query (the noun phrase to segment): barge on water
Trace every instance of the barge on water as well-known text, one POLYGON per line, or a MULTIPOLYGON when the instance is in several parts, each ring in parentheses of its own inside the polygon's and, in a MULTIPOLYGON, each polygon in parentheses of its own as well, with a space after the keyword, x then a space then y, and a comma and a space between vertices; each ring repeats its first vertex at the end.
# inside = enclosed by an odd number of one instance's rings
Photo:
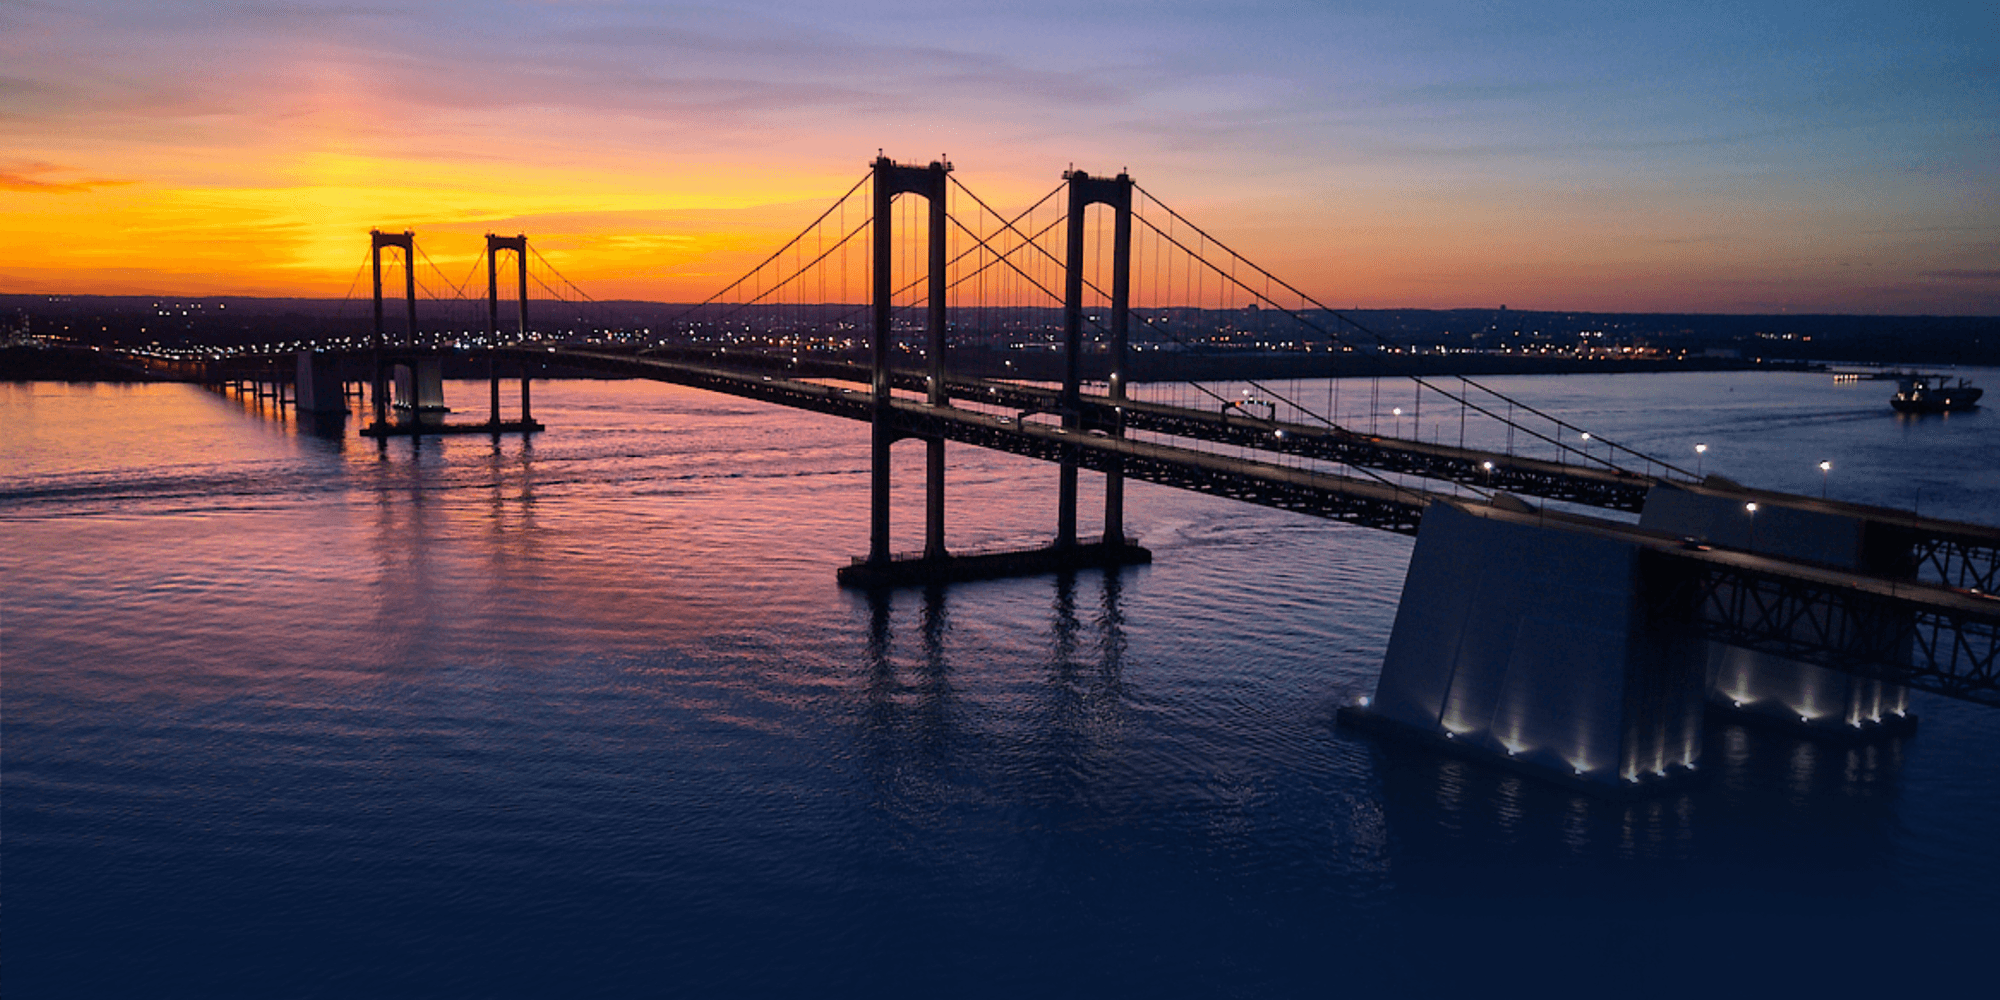
POLYGON ((1896 411, 1906 413, 1942 413, 1977 409, 1983 390, 1970 384, 1966 378, 1958 378, 1955 385, 1951 384, 1951 376, 1939 375, 1910 374, 1898 380, 1898 391, 1891 397, 1890 404, 1896 411))

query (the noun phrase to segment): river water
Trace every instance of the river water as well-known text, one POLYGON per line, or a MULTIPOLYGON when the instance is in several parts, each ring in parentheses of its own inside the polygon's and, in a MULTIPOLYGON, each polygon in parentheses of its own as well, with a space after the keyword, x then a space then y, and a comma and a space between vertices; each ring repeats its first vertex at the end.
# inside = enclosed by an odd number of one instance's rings
MULTIPOLYGON (((1942 988, 1983 969, 2000 917, 2000 712, 1918 694, 1914 736, 1851 749, 1728 725, 1710 727, 1700 786, 1635 804, 1604 801, 1336 728, 1335 707, 1373 689, 1412 543, 1399 536, 1142 484, 1129 487, 1128 524, 1157 555, 1153 566, 869 597, 836 588, 833 569, 866 546, 867 436, 861 425, 658 384, 559 381, 536 387, 541 437, 374 442, 301 433, 288 419, 185 385, 0 384, 0 818, 5 846, 0 981, 8 997, 56 996, 1315 995, 1472 991, 1682 996, 1700 991, 1942 988)), ((1888 383, 1833 384, 1821 373, 1512 377, 1488 382, 1630 446, 1693 462, 1750 483, 2000 524, 2000 421, 1993 410, 1917 420, 1887 410, 1888 383)), ((950 539, 957 547, 1032 541, 1053 529, 1053 467, 953 446, 950 539)), ((897 548, 920 545, 922 449, 898 447, 897 548)), ((483 384, 449 385, 460 405, 483 406, 483 384)))

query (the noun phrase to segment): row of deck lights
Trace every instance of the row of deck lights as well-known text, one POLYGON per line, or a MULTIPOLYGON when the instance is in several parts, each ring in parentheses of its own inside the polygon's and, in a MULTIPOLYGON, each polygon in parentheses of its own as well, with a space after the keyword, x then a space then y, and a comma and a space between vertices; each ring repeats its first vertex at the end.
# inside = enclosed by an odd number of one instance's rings
MULTIPOLYGON (((1754 552, 1755 526, 1754 516, 1760 506, 1754 501, 1744 503, 1745 512, 1751 517, 1750 536, 1750 549, 1754 552)), ((1826 499, 1826 481, 1831 468, 1831 462, 1822 460, 1818 465, 1823 477, 1822 499, 1826 499)))
MULTIPOLYGON (((1830 472, 1832 467, 1830 460, 1822 460, 1816 464, 1818 469, 1822 474, 1822 499, 1827 499, 1830 472)), ((1697 443, 1694 447, 1698 461, 1697 474, 1698 478, 1703 477, 1703 459, 1708 448, 1707 443, 1697 443)), ((1754 514, 1757 506, 1753 503, 1746 503, 1746 510, 1754 514)), ((1583 436, 1588 439, 1588 433, 1583 436)))

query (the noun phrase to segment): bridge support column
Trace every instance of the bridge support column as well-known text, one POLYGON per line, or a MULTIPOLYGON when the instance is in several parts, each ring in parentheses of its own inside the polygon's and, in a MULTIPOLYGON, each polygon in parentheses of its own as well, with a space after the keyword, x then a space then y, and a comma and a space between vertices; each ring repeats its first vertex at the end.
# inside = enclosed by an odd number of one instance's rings
MULTIPOLYGON (((1915 568, 1907 540, 1892 529, 1831 509, 1816 509, 1809 498, 1787 501, 1762 493, 1752 502, 1744 495, 1661 483, 1648 492, 1639 525, 1723 546, 1892 577, 1914 578, 1915 568)), ((1711 709, 1804 732, 1855 736, 1905 731, 1915 722, 1908 712, 1908 689, 1890 682, 1851 675, 1797 660, 1711 641, 1706 644, 1707 696, 1711 709)))
MULTIPOLYGON (((1127 399, 1131 250, 1131 178, 1122 172, 1114 181, 1116 199, 1114 203, 1114 271, 1111 310, 1112 316, 1108 393, 1115 406, 1127 399)), ((1122 548, 1125 544, 1123 469, 1115 466, 1105 472, 1104 543, 1122 548)), ((1120 407, 1116 413, 1116 423, 1109 431, 1113 437, 1124 437, 1124 413, 1120 407)))
POLYGON ((371 229, 371 257, 373 272, 373 352, 374 356, 373 397, 374 422, 379 427, 387 426, 389 405, 387 380, 388 376, 385 348, 382 277, 382 251, 386 246, 403 250, 408 339, 414 345, 416 330, 416 293, 414 275, 414 232, 406 230, 398 235, 371 229))
POLYGON ((341 374, 332 359, 321 353, 303 350, 298 352, 295 382, 294 402, 297 412, 330 415, 346 415, 347 409, 341 374))
POLYGON ((371 347, 371 405, 374 425, 380 427, 387 425, 387 407, 385 379, 383 294, 381 253, 384 234, 371 230, 371 253, 373 284, 373 317, 371 347))
POLYGON ((890 434, 890 363, 893 333, 893 200, 896 190, 897 168, 887 157, 879 157, 873 164, 872 300, 873 320, 871 387, 871 467, 869 564, 886 565, 891 559, 890 479, 892 438, 890 434))
POLYGON ((1668 588, 1650 578, 1650 564, 1636 544, 1486 509, 1437 501, 1426 508, 1378 686, 1366 709, 1342 711, 1342 719, 1434 742, 1449 749, 1565 782, 1608 791, 1640 787, 1694 768, 1700 755, 1704 667, 1700 646, 1652 613, 1653 598, 1668 588))
MULTIPOLYGON (((948 169, 943 163, 933 163, 927 171, 935 175, 928 194, 927 274, 927 403, 933 407, 949 406, 946 359, 947 345, 947 220, 944 173, 948 169)), ((926 559, 943 559, 949 556, 945 543, 945 489, 946 443, 941 436, 926 441, 926 541, 924 555, 926 559)))
MULTIPOLYGON (((1150 562, 1149 551, 1122 543, 1122 510, 1117 499, 1107 499, 1107 520, 1115 527, 1115 540, 1104 544, 1079 544, 1076 534, 1077 463, 1071 450, 1062 464, 1058 532, 1053 545, 1020 551, 953 555, 945 547, 945 441, 910 427, 908 403, 899 409, 891 395, 893 252, 893 197, 911 192, 929 198, 927 404, 938 411, 949 407, 947 359, 947 220, 945 205, 948 165, 935 162, 924 168, 899 166, 882 157, 874 162, 873 343, 869 553, 836 574, 843 585, 877 588, 1016 576, 1150 562), (897 560, 890 550, 891 449, 899 435, 921 434, 926 441, 926 533, 922 558, 897 560)), ((1081 348, 1072 347, 1064 426, 1080 433, 1076 367, 1081 348)), ((1123 272, 1129 270, 1129 222, 1121 228, 1119 300, 1121 315, 1127 291, 1123 272)), ((1070 282, 1080 291, 1081 271, 1072 264, 1070 282)), ((1119 326, 1115 357, 1123 358, 1123 327, 1119 326)), ((1080 324, 1080 293, 1071 296, 1075 317, 1080 324)), ((1080 245, 1080 227, 1072 225, 1072 244, 1080 245)), ((1121 177, 1122 190, 1129 192, 1130 182, 1121 177)), ((1120 204, 1129 206, 1129 193, 1120 204)))
POLYGON ((950 556, 945 544, 945 471, 946 465, 945 442, 942 438, 926 439, 926 537, 924 553, 926 559, 942 559, 950 556))
MULTIPOLYGON (((1092 204, 1105 204, 1114 211, 1113 280, 1109 353, 1108 393, 1115 402, 1126 398, 1132 191, 1134 183, 1124 172, 1113 178, 1096 178, 1075 169, 1064 175, 1069 187, 1064 299, 1065 373, 1059 405, 1065 429, 1072 434, 1082 433, 1080 406, 1083 305, 1084 230, 1086 209, 1092 204)), ((1071 547, 1077 544, 1077 462, 1065 457, 1059 474, 1057 547, 1071 547)), ((1106 472, 1103 544, 1116 548, 1124 545, 1123 471, 1115 467, 1106 472)), ((1123 436, 1122 411, 1113 427, 1104 429, 1114 436, 1123 436)))
POLYGON ((1066 452, 1058 470, 1058 508, 1057 527, 1054 545, 1059 548, 1074 548, 1077 544, 1078 466, 1074 458, 1066 452))
POLYGON ((407 411, 412 423, 439 424, 448 409, 444 404, 442 384, 442 359, 434 356, 418 356, 394 366, 396 406, 407 411))
MULTIPOLYGON (((497 350, 499 342, 498 253, 504 250, 513 250, 517 263, 518 340, 525 341, 528 333, 528 279, 526 263, 527 244, 525 233, 506 238, 489 232, 486 237, 489 285, 488 350, 497 350)), ((497 429, 500 425, 500 382, 496 365, 489 356, 490 423, 497 429)), ((527 369, 524 365, 522 377, 523 410, 521 420, 524 428, 533 421, 528 407, 527 369)))
MULTIPOLYGON (((947 405, 944 359, 945 348, 946 178, 950 166, 938 161, 923 167, 897 165, 885 156, 873 161, 873 277, 872 400, 874 408, 871 456, 870 564, 885 565, 891 560, 890 507, 891 447, 895 439, 891 388, 891 362, 893 346, 893 199, 898 194, 917 194, 929 202, 928 392, 927 399, 932 406, 947 405)), ((926 558, 944 559, 944 442, 939 439, 927 442, 926 483, 926 558)))
POLYGON ((870 537, 869 562, 873 564, 887 564, 892 558, 890 534, 891 476, 892 446, 895 440, 888 426, 878 419, 871 427, 870 512, 870 537))

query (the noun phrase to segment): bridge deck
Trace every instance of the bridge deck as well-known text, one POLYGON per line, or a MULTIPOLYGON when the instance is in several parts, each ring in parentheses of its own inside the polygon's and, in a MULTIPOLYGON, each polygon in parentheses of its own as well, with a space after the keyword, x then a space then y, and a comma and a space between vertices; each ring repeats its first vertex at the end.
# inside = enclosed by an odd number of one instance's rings
POLYGON ((1560 525, 1566 530, 1635 544, 1675 584, 1668 593, 1656 594, 1654 613, 1673 616, 1680 625, 1720 641, 1983 704, 2000 706, 2000 597, 1931 583, 1893 579, 1749 552, 1689 545, 1670 535, 1623 523, 1558 512, 1523 513, 1488 504, 1460 504, 1461 509, 1485 519, 1560 525))
MULTIPOLYGON (((1082 467, 1100 471, 1121 467, 1128 477, 1338 519, 1404 533, 1415 533, 1424 505, 1446 495, 1378 481, 1295 468, 1146 441, 1111 437, 1100 432, 1077 431, 954 406, 935 407, 913 399, 895 398, 889 412, 902 436, 932 436, 1051 461, 1072 459, 1082 467)), ((561 353, 561 364, 609 373, 656 379, 864 421, 873 421, 876 406, 871 395, 859 389, 773 375, 752 374, 688 362, 574 351, 561 353)))
MULTIPOLYGON (((1359 433, 1335 426, 1265 419, 1234 411, 1192 409, 1140 400, 1113 401, 1105 395, 1084 395, 1080 417, 1085 428, 1133 430, 1244 447, 1482 488, 1635 512, 1641 508, 1653 478, 1612 468, 1549 461, 1497 452, 1359 433)), ((1055 412, 1059 394, 1053 389, 980 379, 952 380, 952 396, 972 402, 992 402, 1032 411, 1055 412)))
MULTIPOLYGON (((1358 433, 1324 423, 1302 423, 1258 418, 1244 412, 1196 409, 1140 400, 1113 401, 1109 396, 1086 393, 1081 396, 1078 418, 1084 429, 1135 431, 1248 448, 1492 490, 1634 512, 1641 509, 1654 478, 1597 464, 1558 462, 1491 451, 1358 433)), ((947 389, 952 400, 980 406, 997 406, 1023 413, 1059 413, 1060 393, 1053 387, 1005 380, 956 376, 948 378, 947 389)), ((776 376, 833 380, 867 387, 873 378, 869 367, 845 362, 816 360, 778 362, 757 358, 746 361, 776 376)), ((928 388, 925 374, 900 370, 892 374, 893 387, 921 394, 928 388)), ((714 365, 714 356, 695 351, 666 351, 653 355, 675 363, 714 365)))
MULTIPOLYGON (((1115 402, 1101 395, 1084 395, 1079 418, 1085 430, 1127 429, 1302 457, 1489 490, 1637 512, 1656 478, 1628 472, 1354 432, 1339 428, 1275 421, 1135 400, 1115 402)), ((664 380, 795 406, 809 399, 782 387, 817 384, 806 379, 828 379, 866 387, 870 369, 846 362, 805 359, 800 361, 730 356, 726 367, 705 351, 667 351, 643 356, 606 351, 512 348, 495 352, 511 360, 558 364, 569 368, 664 380)), ((1684 489, 1748 501, 1765 501, 1849 516, 1906 531, 1918 554, 1945 583, 1986 591, 2000 590, 2000 528, 1935 519, 1895 509, 1758 490, 1711 478, 1704 483, 1673 482, 1684 489)), ((948 383, 952 399, 968 404, 1005 407, 1017 412, 1054 412, 1058 393, 1049 387, 1000 380, 958 377, 948 383)), ((829 398, 805 407, 863 420, 873 417, 866 396, 857 390, 851 403, 829 398)), ((270 367, 275 358, 247 357, 229 362, 244 372, 289 378, 289 369, 270 367)), ((918 393, 925 387, 923 374, 897 371, 892 379, 896 387, 918 393)))
MULTIPOLYGON (((1521 519, 1624 540, 1679 574, 1680 592, 1671 602, 1690 628, 1724 641, 1982 703, 2000 705, 2000 601, 1967 588, 1882 577, 1744 552, 1690 547, 1674 537, 1626 523, 1552 511, 1473 502, 1444 493, 1104 433, 1119 426, 1194 440, 1239 444, 1263 453, 1289 454, 1528 493, 1635 510, 1652 478, 1473 451, 1146 403, 1088 398, 1077 430, 1020 419, 1022 411, 1050 412, 1056 393, 1044 387, 963 378, 953 382, 951 395, 960 403, 1016 409, 1011 415, 895 397, 886 411, 896 435, 941 438, 1102 471, 1120 469, 1131 478, 1413 535, 1428 504, 1449 500, 1486 518, 1521 519), (1476 482, 1466 476, 1490 461, 1507 475, 1476 482)), ((497 353, 515 360, 668 382, 868 422, 878 413, 873 396, 862 387, 806 380, 848 381, 860 368, 812 364, 799 376, 748 371, 694 360, 575 350, 506 349, 497 353)), ((1975 579, 1977 590, 1991 590, 2000 529, 1925 518, 1885 508, 1791 496, 1712 482, 1679 486, 1738 499, 1758 499, 1872 519, 1908 533, 1921 558, 1933 551, 1943 571, 1954 558, 1962 579, 1975 579)), ((896 380, 909 389, 921 385, 904 374, 896 380)))
MULTIPOLYGON (((1414 535, 1427 504, 1448 500, 1483 517, 1546 524, 1632 543, 1679 584, 1656 612, 1673 615, 1694 631, 1728 642, 1972 701, 2000 706, 2000 600, 1932 583, 1890 579, 1765 555, 1689 545, 1673 535, 1601 518, 1464 500, 1437 492, 1133 439, 899 397, 892 400, 887 414, 900 435, 938 437, 1051 461, 1070 460, 1093 470, 1120 468, 1132 478, 1414 535)), ((877 414, 873 396, 862 389, 662 359, 563 351, 562 363, 666 381, 867 421, 877 414)), ((1984 538, 1984 528, 1908 517, 1905 523, 1984 538)))

